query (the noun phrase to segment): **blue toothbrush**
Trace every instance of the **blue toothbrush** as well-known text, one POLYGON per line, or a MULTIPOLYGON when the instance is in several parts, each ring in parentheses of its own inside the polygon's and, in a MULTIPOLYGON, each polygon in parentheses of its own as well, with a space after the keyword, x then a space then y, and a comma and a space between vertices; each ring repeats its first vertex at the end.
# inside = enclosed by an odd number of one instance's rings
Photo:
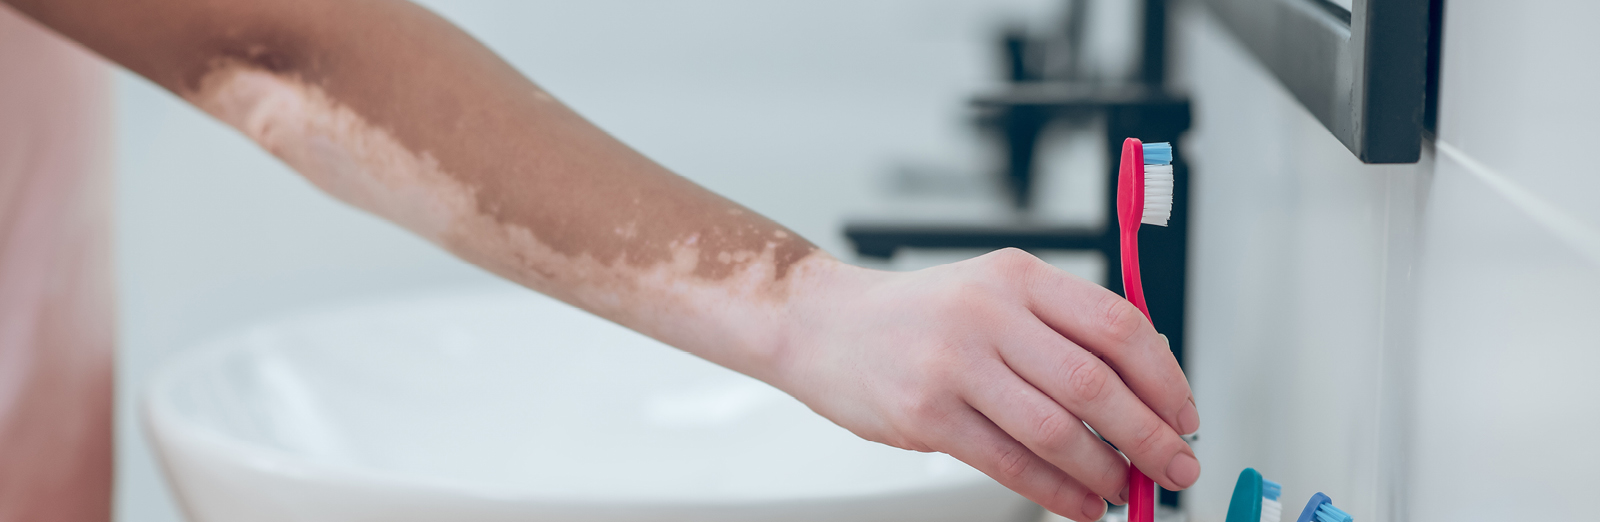
POLYGON ((1332 505, 1331 499, 1325 494, 1319 492, 1312 496, 1302 513, 1296 522, 1352 522, 1354 517, 1332 505))

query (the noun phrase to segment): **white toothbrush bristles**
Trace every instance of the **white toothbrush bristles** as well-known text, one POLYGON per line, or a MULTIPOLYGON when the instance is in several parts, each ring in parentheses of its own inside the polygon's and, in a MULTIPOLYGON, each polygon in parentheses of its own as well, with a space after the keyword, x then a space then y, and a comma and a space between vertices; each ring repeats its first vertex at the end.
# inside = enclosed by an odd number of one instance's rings
POLYGON ((1261 522, 1280 522, 1282 507, 1280 502, 1276 500, 1262 499, 1261 522))
POLYGON ((1160 226, 1167 226, 1172 212, 1174 179, 1173 166, 1169 165, 1145 165, 1145 191, 1144 204, 1141 223, 1160 226))

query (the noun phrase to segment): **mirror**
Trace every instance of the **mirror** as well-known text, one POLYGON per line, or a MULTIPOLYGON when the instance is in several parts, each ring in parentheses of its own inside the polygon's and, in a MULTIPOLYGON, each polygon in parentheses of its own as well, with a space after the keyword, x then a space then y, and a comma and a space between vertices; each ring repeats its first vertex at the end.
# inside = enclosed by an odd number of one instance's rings
POLYGON ((1364 163, 1413 163, 1419 160, 1424 126, 1430 38, 1430 0, 1345 0, 1349 8, 1330 0, 1203 0, 1225 25, 1262 62, 1312 114, 1364 163))

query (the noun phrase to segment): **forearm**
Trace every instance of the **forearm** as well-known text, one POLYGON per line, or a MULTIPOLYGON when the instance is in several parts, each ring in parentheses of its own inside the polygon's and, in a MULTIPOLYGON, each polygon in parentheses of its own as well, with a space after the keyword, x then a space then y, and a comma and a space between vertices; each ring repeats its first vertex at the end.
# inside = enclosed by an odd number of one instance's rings
POLYGON ((401 224, 487 269, 730 367, 770 380, 768 360, 784 341, 781 329, 791 298, 833 268, 834 262, 799 236, 664 169, 583 120, 463 32, 424 9, 405 2, 354 0, 283 0, 264 2, 190 0, 147 3, 121 1, 15 2, 24 12, 158 83, 238 129, 331 194, 401 224))

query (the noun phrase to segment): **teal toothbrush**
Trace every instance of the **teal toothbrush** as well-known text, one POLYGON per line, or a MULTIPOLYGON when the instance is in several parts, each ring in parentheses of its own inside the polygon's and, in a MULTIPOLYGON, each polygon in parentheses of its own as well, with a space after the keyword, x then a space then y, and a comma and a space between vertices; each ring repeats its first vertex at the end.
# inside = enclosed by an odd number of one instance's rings
POLYGON ((1225 522, 1280 522, 1282 508, 1279 500, 1281 493, 1281 485, 1265 478, 1257 471, 1252 468, 1246 468, 1241 472, 1233 492, 1225 522))

